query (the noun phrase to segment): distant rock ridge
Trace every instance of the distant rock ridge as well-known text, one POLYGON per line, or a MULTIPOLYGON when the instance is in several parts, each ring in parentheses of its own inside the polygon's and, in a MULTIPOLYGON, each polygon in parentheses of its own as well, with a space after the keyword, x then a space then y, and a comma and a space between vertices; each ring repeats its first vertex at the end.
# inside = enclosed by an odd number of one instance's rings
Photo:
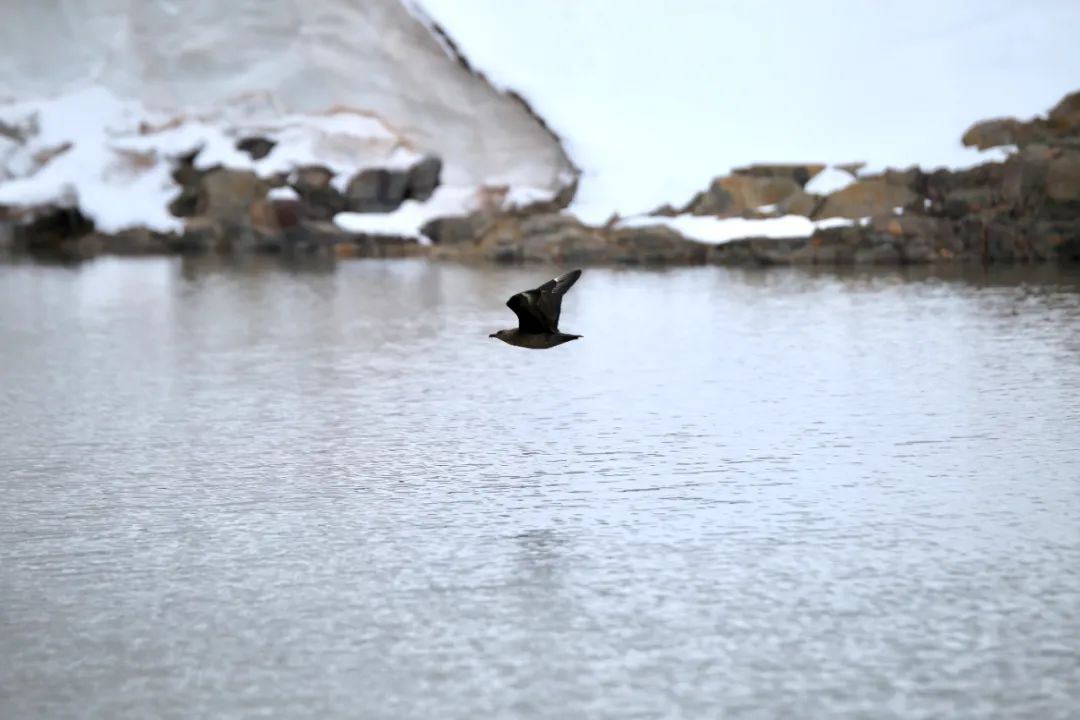
MULTIPOLYGON (((988 262, 1080 261, 1080 92, 1068 95, 1045 116, 1028 122, 998 118, 974 124, 963 136, 963 143, 983 149, 998 148, 1003 158, 960 170, 908 168, 865 175, 857 162, 830 169, 817 164, 750 165, 718 178, 680 207, 666 206, 632 221, 615 217, 602 226, 586 225, 565 211, 574 195, 573 183, 553 198, 511 202, 506 188, 490 187, 477 194, 471 214, 432 215, 416 235, 387 232, 351 232, 332 221, 340 213, 392 213, 430 198, 439 186, 441 161, 430 155, 405 168, 369 169, 339 180, 327 168, 309 167, 270 181, 232 170, 198 171, 181 163, 174 174, 182 190, 171 211, 185 220, 185 231, 172 234, 137 232, 102 237, 82 217, 67 211, 21 218, 9 210, 6 219, 18 226, 0 234, 0 241, 22 249, 62 247, 78 256, 106 252, 326 251, 341 255, 423 255, 444 259, 516 262, 719 264, 921 264, 965 261, 988 262), (685 227, 714 224, 721 228, 726 221, 737 222, 747 235, 712 243, 700 241, 685 227), (841 183, 818 191, 819 182, 829 173, 840 173, 841 183), (775 227, 799 228, 788 237, 775 227), (771 228, 756 236, 753 227, 771 228)), ((253 153, 266 151, 266 142, 248 137, 241 149, 253 153)))

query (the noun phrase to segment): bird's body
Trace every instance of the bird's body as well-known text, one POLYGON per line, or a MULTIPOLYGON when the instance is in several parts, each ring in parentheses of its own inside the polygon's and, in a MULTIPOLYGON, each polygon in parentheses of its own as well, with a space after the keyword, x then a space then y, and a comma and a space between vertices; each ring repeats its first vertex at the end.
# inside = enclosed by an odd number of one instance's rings
POLYGON ((519 327, 499 331, 490 335, 511 345, 529 349, 548 349, 579 338, 583 336, 564 333, 558 329, 562 297, 582 274, 579 268, 547 282, 535 289, 518 293, 511 297, 506 304, 518 316, 519 327))

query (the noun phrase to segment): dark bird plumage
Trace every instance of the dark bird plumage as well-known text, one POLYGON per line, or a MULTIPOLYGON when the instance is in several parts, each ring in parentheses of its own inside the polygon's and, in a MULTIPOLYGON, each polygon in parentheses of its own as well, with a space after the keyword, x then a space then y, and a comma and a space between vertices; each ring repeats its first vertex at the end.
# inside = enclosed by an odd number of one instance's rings
POLYGON ((562 297, 579 278, 582 271, 577 269, 549 281, 534 289, 515 294, 507 301, 507 305, 518 317, 518 327, 499 331, 490 335, 511 345, 532 349, 547 349, 577 339, 583 336, 563 333, 558 329, 561 307, 562 297))

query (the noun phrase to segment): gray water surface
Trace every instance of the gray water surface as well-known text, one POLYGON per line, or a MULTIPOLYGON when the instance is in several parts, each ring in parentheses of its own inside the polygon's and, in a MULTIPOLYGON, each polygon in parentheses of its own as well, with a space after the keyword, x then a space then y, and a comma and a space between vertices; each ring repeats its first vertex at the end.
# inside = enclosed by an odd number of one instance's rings
POLYGON ((1080 715, 1080 283, 1061 271, 1001 271, 954 278, 701 268, 663 272, 588 270, 563 304, 563 327, 586 338, 544 353, 519 350, 485 337, 513 320, 504 299, 551 276, 546 268, 492 269, 397 261, 290 269, 266 260, 229 267, 194 261, 112 259, 73 268, 0 265, 0 718, 1074 718, 1080 715))

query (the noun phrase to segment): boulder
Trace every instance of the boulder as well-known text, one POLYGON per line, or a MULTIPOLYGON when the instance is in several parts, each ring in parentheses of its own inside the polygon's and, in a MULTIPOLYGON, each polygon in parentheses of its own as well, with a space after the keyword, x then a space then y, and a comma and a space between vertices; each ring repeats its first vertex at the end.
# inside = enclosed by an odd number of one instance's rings
POLYGON ((313 220, 329 221, 338 213, 347 210, 347 199, 330 183, 335 174, 324 166, 306 166, 296 170, 292 177, 291 186, 301 198, 305 211, 305 216, 313 220))
POLYGON ((265 158, 273 149, 276 145, 276 142, 263 137, 242 137, 236 144, 236 148, 241 151, 245 152, 254 160, 259 160, 265 158))
POLYGON ((808 193, 802 190, 789 196, 777 204, 777 213, 780 215, 799 215, 812 218, 825 199, 820 196, 808 193))
POLYGON ((1026 140, 1023 124, 1013 118, 999 118, 976 123, 965 132, 962 137, 962 142, 964 146, 977 148, 981 150, 1007 145, 1019 145, 1023 136, 1026 140))
POLYGON ((734 175, 729 177, 721 177, 714 180, 708 190, 695 196, 684 211, 697 215, 707 215, 725 218, 739 217, 761 206, 779 204, 802 191, 802 186, 790 177, 762 177, 747 175, 734 175))
POLYGON ((609 242, 613 245, 610 261, 623 264, 702 264, 707 256, 709 245, 687 239, 676 231, 666 226, 617 227, 608 233, 609 242))
POLYGON ((1080 151, 1063 153, 1047 162, 1044 182, 1046 198, 1058 203, 1078 203, 1077 209, 1080 214, 1080 151))
POLYGON ((214 218, 223 223, 227 228, 231 225, 246 225, 249 214, 249 209, 253 202, 264 198, 269 188, 265 182, 256 177, 253 172, 218 168, 206 173, 202 178, 200 186, 200 194, 196 209, 198 214, 214 218))
POLYGON ((345 193, 346 208, 353 212, 385 213, 394 211, 406 200, 427 201, 441 182, 442 160, 435 156, 426 156, 418 162, 405 170, 378 168, 370 168, 361 171, 351 178, 345 193))
POLYGON ((477 212, 466 215, 441 217, 429 221, 422 226, 421 233, 436 245, 443 246, 451 246, 478 241, 482 235, 485 227, 493 221, 489 213, 477 212))
POLYGON ((1063 134, 1067 133, 1080 134, 1080 90, 1066 95, 1048 114, 1048 125, 1058 132, 1063 134))
POLYGON ((901 184, 896 184, 881 176, 857 180, 846 187, 828 196, 816 214, 816 218, 841 217, 855 219, 892 212, 895 207, 905 207, 919 199, 913 191, 901 184))
POLYGON ((183 233, 179 236, 173 244, 173 250, 180 252, 219 252, 225 250, 227 246, 224 228, 220 222, 210 217, 200 216, 191 218, 185 221, 183 233))
POLYGON ((371 168, 360 171, 350 180, 345 193, 345 206, 348 211, 366 213, 383 213, 395 211, 408 196, 409 190, 410 176, 408 171, 391 170, 379 168, 371 168))
POLYGON ((733 175, 770 178, 785 178, 793 180, 801 187, 805 187, 806 183, 825 169, 825 164, 756 164, 748 166, 736 168, 732 171, 733 175))
POLYGON ((423 202, 430 198, 440 183, 443 164, 440 158, 429 154, 409 168, 406 174, 406 189, 404 195, 404 199, 411 199, 423 202))

